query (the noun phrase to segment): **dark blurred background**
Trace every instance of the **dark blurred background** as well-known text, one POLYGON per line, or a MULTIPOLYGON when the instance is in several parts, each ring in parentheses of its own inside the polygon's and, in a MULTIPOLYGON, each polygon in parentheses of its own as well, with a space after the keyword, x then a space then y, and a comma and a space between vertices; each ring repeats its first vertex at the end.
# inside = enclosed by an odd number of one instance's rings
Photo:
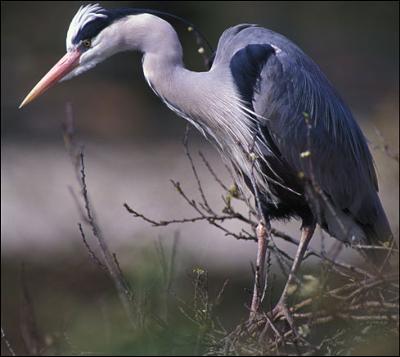
MULTIPOLYGON (((244 291, 252 286, 250 263, 255 257, 255 244, 231 240, 205 223, 156 229, 129 216, 121 206, 125 202, 156 219, 168 219, 194 215, 170 187, 169 178, 181 181, 189 193, 196 197, 195 182, 181 145, 186 123, 168 110, 150 90, 143 78, 140 56, 136 53, 118 54, 81 76, 60 84, 22 110, 17 110, 21 101, 32 87, 65 52, 65 37, 70 21, 82 2, 28 2, 10 1, 1 3, 1 185, 2 325, 17 352, 27 351, 21 336, 21 263, 26 262, 26 277, 42 333, 49 341, 62 333, 78 351, 99 352, 124 351, 126 340, 122 337, 115 348, 106 343, 112 333, 100 343, 93 327, 97 322, 99 308, 106 319, 114 301, 113 288, 88 258, 77 229, 80 218, 67 187, 76 185, 74 171, 64 148, 61 125, 66 115, 66 103, 72 107, 80 140, 85 146, 89 190, 101 225, 109 242, 134 282, 151 290, 157 275, 154 241, 161 237, 166 247, 170 246, 176 229, 180 234, 176 273, 177 285, 187 288, 187 274, 196 266, 206 267, 216 279, 232 278, 230 320, 236 320, 247 313, 242 303, 249 297, 244 291)), ((240 23, 256 23, 283 34, 296 43, 317 62, 350 107, 368 139, 376 162, 382 201, 394 231, 398 236, 398 164, 377 147, 388 145, 393 152, 398 152, 399 109, 398 36, 398 2, 251 2, 170 2, 116 2, 100 2, 103 7, 132 7, 164 10, 188 19, 200 29, 214 47, 225 28, 240 23)), ((173 23, 183 43, 185 63, 190 69, 203 71, 203 63, 191 34, 180 23, 173 23)), ((192 133, 192 145, 203 150, 227 184, 232 184, 216 153, 199 135, 192 133)), ((218 186, 202 167, 200 174, 212 204, 222 205, 218 186)), ((298 234, 299 223, 277 225, 293 235, 298 234)), ((137 338, 144 343, 136 351, 161 352, 149 349, 144 338, 137 338)), ((232 223, 231 228, 240 230, 240 223, 232 223)), ((7 353, 2 340, 2 353, 7 353)))

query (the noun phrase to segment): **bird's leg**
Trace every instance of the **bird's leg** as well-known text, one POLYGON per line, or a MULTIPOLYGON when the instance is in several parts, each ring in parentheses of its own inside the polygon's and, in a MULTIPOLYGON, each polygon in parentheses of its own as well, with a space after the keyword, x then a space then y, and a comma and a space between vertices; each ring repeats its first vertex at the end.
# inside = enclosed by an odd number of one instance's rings
POLYGON ((315 229, 315 225, 311 226, 306 226, 302 227, 302 231, 299 245, 295 256, 294 261, 283 291, 281 296, 278 302, 274 308, 272 312, 272 317, 276 318, 280 316, 284 316, 292 328, 293 326, 293 320, 291 316, 287 307, 287 297, 289 289, 294 280, 300 265, 303 259, 309 243, 313 235, 315 229))
POLYGON ((256 229, 256 232, 258 243, 257 255, 255 271, 255 280, 254 284, 252 301, 250 311, 250 320, 253 320, 257 314, 260 308, 263 290, 265 278, 264 274, 265 272, 265 260, 267 245, 267 231, 263 223, 260 221, 256 229))

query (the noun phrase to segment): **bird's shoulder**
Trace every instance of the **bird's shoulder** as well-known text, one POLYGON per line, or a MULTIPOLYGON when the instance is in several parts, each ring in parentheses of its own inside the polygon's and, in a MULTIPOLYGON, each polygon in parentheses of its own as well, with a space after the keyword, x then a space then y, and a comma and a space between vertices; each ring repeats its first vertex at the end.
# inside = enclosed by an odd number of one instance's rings
POLYGON ((273 45, 277 48, 283 48, 287 51, 291 51, 295 46, 291 41, 281 34, 255 24, 244 23, 226 29, 222 34, 219 40, 213 63, 216 65, 229 62, 235 53, 249 45, 260 44, 260 45, 267 44, 273 45))

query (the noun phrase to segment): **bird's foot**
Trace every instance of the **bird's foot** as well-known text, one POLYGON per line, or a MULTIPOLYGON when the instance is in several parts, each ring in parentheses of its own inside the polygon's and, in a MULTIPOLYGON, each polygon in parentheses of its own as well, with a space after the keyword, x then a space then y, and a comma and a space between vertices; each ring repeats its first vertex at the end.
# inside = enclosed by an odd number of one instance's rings
MULTIPOLYGON (((275 306, 269 314, 269 323, 279 325, 283 322, 286 322, 287 324, 286 328, 289 328, 295 336, 299 336, 297 330, 295 326, 294 320, 288 307, 285 301, 284 300, 280 300, 275 306)), ((278 330, 282 331, 282 327, 278 330)))
POLYGON ((290 315, 289 310, 285 302, 279 301, 275 306, 270 313, 270 317, 275 321, 276 321, 284 317, 285 318, 289 317, 290 320, 290 315))

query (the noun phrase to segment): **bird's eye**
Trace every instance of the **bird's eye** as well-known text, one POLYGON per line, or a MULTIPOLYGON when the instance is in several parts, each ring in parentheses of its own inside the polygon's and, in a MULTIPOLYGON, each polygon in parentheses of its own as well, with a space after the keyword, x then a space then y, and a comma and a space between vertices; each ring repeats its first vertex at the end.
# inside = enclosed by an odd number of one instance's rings
POLYGON ((91 41, 90 39, 86 39, 82 41, 83 46, 86 48, 90 48, 91 46, 91 41))

